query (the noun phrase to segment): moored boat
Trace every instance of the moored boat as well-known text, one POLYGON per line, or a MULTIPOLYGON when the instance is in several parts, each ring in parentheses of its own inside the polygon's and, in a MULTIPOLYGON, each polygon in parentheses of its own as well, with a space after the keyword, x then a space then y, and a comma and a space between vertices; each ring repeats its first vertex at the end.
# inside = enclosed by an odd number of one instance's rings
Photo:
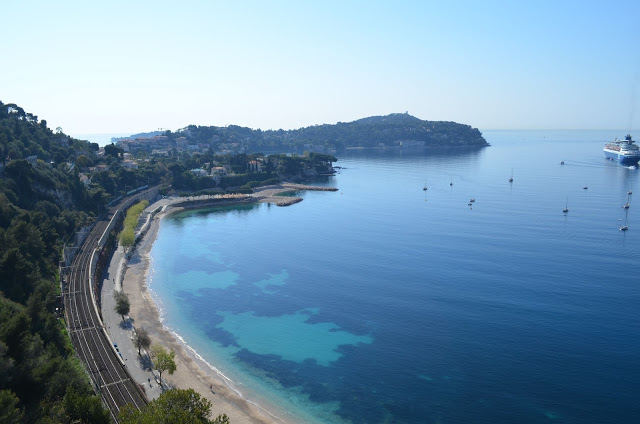
POLYGON ((621 207, 625 209, 631 208, 630 207, 630 194, 628 194, 627 202, 621 207))
POLYGON ((630 134, 628 134, 623 141, 616 139, 605 144, 604 152, 607 159, 614 160, 623 165, 630 166, 636 166, 640 160, 640 149, 637 144, 634 143, 630 134))

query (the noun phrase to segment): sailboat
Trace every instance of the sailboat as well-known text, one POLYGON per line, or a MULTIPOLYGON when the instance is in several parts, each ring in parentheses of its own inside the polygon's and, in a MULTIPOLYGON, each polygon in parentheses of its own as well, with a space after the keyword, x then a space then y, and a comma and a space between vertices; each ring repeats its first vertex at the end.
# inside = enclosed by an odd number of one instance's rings
POLYGON ((451 187, 453 185, 452 178, 451 176, 451 180, 450 185, 451 187))
POLYGON ((563 208, 563 213, 565 213, 565 214, 569 211, 568 206, 568 195, 567 197, 566 204, 564 210, 563 208))
POLYGON ((628 194, 627 202, 622 206, 622 208, 627 209, 631 206, 630 205, 629 199, 630 195, 628 194))
POLYGON ((513 181, 513 168, 511 171, 511 177, 509 178, 509 182, 512 183, 513 181))
POLYGON ((625 211, 625 220, 624 225, 620 226, 619 229, 621 231, 626 231, 628 230, 627 221, 628 211, 625 211))
POLYGON ((426 181, 425 180, 425 184, 423 188, 423 191, 427 191, 428 189, 426 181))

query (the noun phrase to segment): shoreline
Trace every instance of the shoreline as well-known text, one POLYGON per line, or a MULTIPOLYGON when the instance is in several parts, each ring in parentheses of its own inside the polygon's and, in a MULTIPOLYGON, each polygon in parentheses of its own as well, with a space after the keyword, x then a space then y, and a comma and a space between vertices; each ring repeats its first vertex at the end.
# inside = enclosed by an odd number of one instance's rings
MULTIPOLYGON (((337 191, 333 188, 287 184, 266 187, 246 197, 230 199, 205 199, 193 198, 167 205, 149 220, 147 229, 128 262, 124 264, 124 271, 122 275, 122 288, 129 297, 130 305, 129 317, 136 328, 144 327, 148 332, 153 344, 157 343, 176 352, 175 360, 177 368, 173 375, 163 374, 163 382, 171 388, 193 389, 212 403, 212 418, 225 413, 233 424, 255 423, 270 424, 291 424, 300 420, 292 421, 291 413, 275 404, 269 404, 267 400, 264 405, 256 403, 250 398, 245 398, 233 385, 233 381, 220 370, 206 360, 177 333, 164 325, 158 303, 162 303, 148 286, 152 262, 150 254, 158 233, 162 219, 169 215, 188 209, 219 205, 267 202, 276 203, 282 200, 295 199, 279 206, 286 206, 301 201, 301 198, 277 197, 278 192, 304 190, 337 191)), ((155 202, 146 209, 149 211, 157 209, 159 205, 155 202)), ((136 381, 147 388, 146 381, 136 381)))

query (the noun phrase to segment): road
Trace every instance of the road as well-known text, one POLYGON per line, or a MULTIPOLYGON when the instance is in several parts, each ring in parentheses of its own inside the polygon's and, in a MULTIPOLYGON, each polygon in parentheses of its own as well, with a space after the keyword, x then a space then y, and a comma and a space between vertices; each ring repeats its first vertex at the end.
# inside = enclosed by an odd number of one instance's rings
POLYGON ((93 281, 92 268, 92 261, 100 242, 105 240, 104 234, 113 215, 124 206, 124 203, 110 210, 105 219, 97 221, 79 250, 66 277, 64 295, 65 311, 69 333, 76 352, 86 368, 96 391, 101 395, 104 402, 110 411, 112 419, 116 423, 119 411, 126 405, 130 405, 139 410, 146 406, 147 400, 142 390, 131 378, 127 369, 106 333, 98 313, 91 286, 93 281))
POLYGON ((122 291, 122 281, 124 262, 124 247, 119 246, 111 259, 109 267, 104 276, 102 287, 102 314, 105 326, 113 343, 117 344, 121 356, 125 362, 128 371, 135 381, 144 385, 146 397, 150 400, 155 399, 163 392, 159 384, 156 373, 149 370, 149 359, 144 350, 140 356, 133 343, 133 336, 135 323, 131 317, 125 316, 124 321, 115 311, 114 290, 122 291))

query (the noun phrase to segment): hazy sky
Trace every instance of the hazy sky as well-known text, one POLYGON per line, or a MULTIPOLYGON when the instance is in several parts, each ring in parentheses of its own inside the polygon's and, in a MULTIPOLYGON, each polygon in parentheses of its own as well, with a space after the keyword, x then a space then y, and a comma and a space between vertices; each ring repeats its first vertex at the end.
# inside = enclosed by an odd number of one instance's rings
POLYGON ((69 134, 130 133, 161 128, 174 130, 189 125, 239 125, 265 129, 288 129, 406 111, 422 119, 455 121, 483 129, 518 128, 640 130, 640 1, 540 1, 369 1, 207 1, 203 0, 155 1, 16 1, 0 0, 0 101, 16 104, 69 134))

